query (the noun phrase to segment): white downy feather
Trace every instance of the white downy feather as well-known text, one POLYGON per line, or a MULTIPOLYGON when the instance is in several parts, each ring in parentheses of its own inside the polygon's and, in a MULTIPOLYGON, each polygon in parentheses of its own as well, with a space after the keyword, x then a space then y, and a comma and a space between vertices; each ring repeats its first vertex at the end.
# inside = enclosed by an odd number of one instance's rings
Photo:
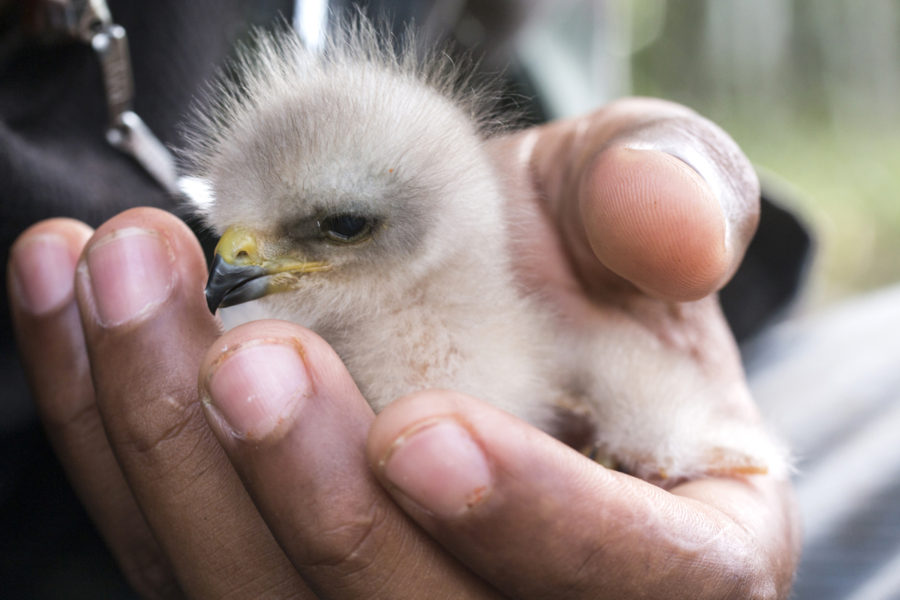
POLYGON ((740 417, 694 393, 704 379, 657 347, 658 341, 621 321, 568 324, 540 301, 522 291, 514 279, 510 253, 511 205, 504 199, 483 147, 490 114, 454 65, 437 54, 421 59, 408 39, 400 48, 361 18, 337 28, 321 52, 309 53, 292 33, 257 36, 255 49, 241 56, 236 83, 223 83, 198 124, 191 153, 194 176, 209 182, 212 200, 202 210, 209 224, 220 233, 234 223, 266 233, 277 252, 297 252, 333 263, 335 268, 300 279, 295 289, 221 312, 228 324, 261 317, 288 319, 314 329, 337 350, 363 393, 377 411, 401 395, 427 388, 451 388, 485 400, 558 436, 561 411, 578 410, 594 432, 593 444, 625 470, 663 485, 709 473, 783 470, 782 452, 753 419, 740 417), (343 211, 377 214, 379 228, 365 245, 336 247, 292 236, 292 230, 319 214, 343 211), (604 364, 621 365, 613 373, 604 364))

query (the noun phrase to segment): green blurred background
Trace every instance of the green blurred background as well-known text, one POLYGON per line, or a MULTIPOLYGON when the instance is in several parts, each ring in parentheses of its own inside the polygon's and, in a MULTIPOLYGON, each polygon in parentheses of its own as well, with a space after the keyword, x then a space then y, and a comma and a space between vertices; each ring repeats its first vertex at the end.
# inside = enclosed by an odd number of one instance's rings
MULTIPOLYGON (((560 38, 568 40, 571 57, 590 57, 581 70, 592 75, 585 97, 609 99, 631 93, 668 98, 690 106, 722 126, 733 135, 781 199, 805 219, 816 233, 818 249, 805 299, 807 307, 817 307, 900 280, 900 0, 597 0, 556 4, 549 15, 560 38)), ((535 53, 559 52, 534 35, 526 41, 535 53)), ((584 111, 567 95, 556 108, 559 114, 584 111)))

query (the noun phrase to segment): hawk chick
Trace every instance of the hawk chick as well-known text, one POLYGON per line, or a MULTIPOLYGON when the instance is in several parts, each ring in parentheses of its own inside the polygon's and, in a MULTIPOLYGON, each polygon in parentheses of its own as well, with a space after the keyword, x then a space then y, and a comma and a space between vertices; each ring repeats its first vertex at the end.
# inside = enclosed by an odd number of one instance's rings
POLYGON ((459 73, 448 60, 418 58, 409 42, 399 51, 369 23, 361 20, 337 29, 322 52, 312 54, 289 32, 258 36, 256 49, 238 62, 238 83, 223 83, 215 104, 201 120, 192 152, 195 176, 207 182, 211 200, 201 209, 208 224, 221 235, 206 292, 210 307, 241 305, 221 312, 227 324, 259 318, 280 318, 296 322, 321 334, 341 356, 362 392, 376 412, 401 395, 428 388, 454 389, 481 398, 559 437, 564 431, 562 415, 575 415, 589 432, 588 445, 627 472, 663 484, 715 472, 760 472, 779 466, 778 451, 758 426, 744 424, 690 394, 691 380, 673 386, 664 363, 630 371, 634 381, 604 373, 604 360, 620 346, 615 334, 588 335, 561 324, 561 318, 537 296, 524 292, 514 278, 510 246, 513 207, 504 198, 484 149, 486 119, 477 94, 460 92, 459 73))

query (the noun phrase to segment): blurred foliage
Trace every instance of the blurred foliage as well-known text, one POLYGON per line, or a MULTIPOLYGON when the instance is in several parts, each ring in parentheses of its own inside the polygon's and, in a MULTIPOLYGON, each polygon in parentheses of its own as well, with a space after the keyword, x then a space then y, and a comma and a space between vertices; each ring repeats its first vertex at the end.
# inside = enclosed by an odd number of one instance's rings
POLYGON ((813 274, 811 302, 819 304, 900 280, 900 3, 896 0, 717 0, 620 0, 608 3, 630 27, 630 86, 633 93, 669 98, 693 107, 728 130, 754 162, 788 184, 776 185, 786 203, 807 219, 818 237, 819 251, 813 274))

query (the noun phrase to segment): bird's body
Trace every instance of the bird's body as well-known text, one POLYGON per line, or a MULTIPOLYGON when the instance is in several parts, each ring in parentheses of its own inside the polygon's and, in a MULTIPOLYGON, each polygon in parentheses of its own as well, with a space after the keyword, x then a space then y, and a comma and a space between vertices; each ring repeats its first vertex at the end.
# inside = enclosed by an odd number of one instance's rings
MULTIPOLYGON (((397 52, 364 21, 338 31, 321 55, 308 52, 289 33, 260 38, 257 53, 242 62, 240 86, 225 87, 194 148, 195 175, 207 180, 214 199, 203 209, 207 222, 223 236, 210 286, 219 285, 212 307, 266 296, 222 313, 230 324, 259 317, 288 319, 315 330, 335 348, 375 411, 407 393, 430 388, 454 389, 481 398, 558 436, 561 432, 561 414, 576 415, 590 425, 590 443, 628 470, 649 479, 679 479, 719 470, 764 470, 774 452, 758 427, 725 427, 723 435, 697 436, 693 429, 716 424, 717 408, 689 403, 691 381, 682 381, 683 394, 668 383, 616 381, 630 373, 604 373, 604 360, 620 351, 615 323, 607 330, 567 322, 536 290, 524 291, 515 274, 512 238, 517 209, 503 194, 484 147, 482 115, 473 99, 457 90, 458 73, 434 59, 419 62, 411 51, 397 52)), ((652 364, 648 380, 668 367, 652 364)))

